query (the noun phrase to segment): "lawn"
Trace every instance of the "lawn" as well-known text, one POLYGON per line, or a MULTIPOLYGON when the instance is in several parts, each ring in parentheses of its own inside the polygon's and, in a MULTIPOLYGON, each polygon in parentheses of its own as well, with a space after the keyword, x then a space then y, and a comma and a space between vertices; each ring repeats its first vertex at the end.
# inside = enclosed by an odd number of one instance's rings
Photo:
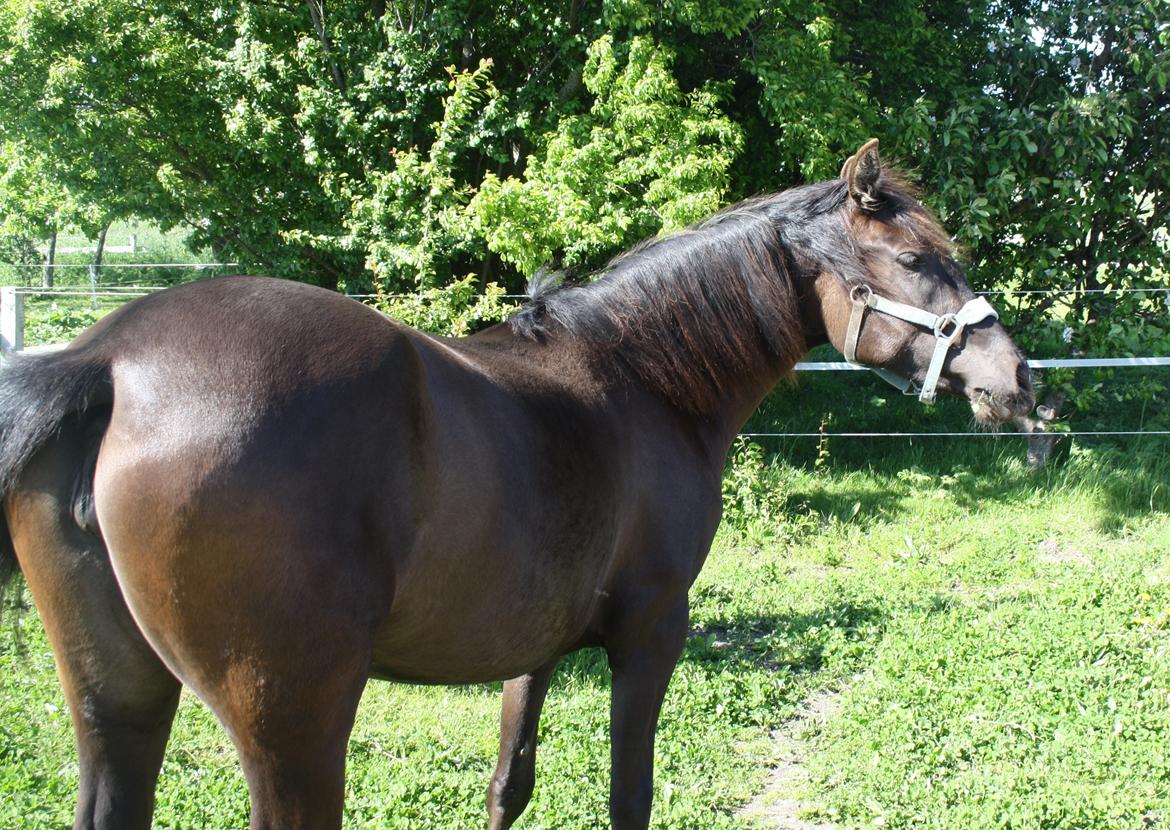
MULTIPOLYGON (((830 819, 843 828, 1135 828, 1159 823, 1170 808, 1170 542, 1170 442, 1148 438, 1122 445, 1076 444, 1063 462, 1040 474, 1027 471, 1019 439, 831 441, 817 452, 815 440, 775 456, 768 439, 738 447, 727 477, 728 515, 707 566, 692 591, 693 633, 672 682, 659 728, 654 826, 665 828, 745 828, 753 825, 737 811, 762 788, 773 753, 769 735, 812 695, 839 689, 836 713, 814 734, 806 735, 812 780, 797 794, 812 818, 830 819)), ((465 828, 484 824, 483 793, 495 758, 499 687, 421 688, 374 682, 367 689, 350 744, 346 827, 465 828)), ((58 828, 69 823, 78 776, 68 719, 36 612, 13 613, 17 593, 0 624, 0 827, 58 828)), ((606 827, 609 674, 599 652, 584 652, 563 661, 544 712, 535 799, 518 828, 606 827)), ((185 696, 159 784, 157 827, 243 826, 248 797, 228 738, 199 700, 185 696)))

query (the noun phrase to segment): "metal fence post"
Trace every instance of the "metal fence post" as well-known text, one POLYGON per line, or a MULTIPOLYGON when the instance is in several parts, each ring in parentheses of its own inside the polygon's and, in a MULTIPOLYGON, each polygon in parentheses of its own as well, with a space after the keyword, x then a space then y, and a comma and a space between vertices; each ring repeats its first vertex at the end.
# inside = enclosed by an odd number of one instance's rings
POLYGON ((88 271, 89 275, 91 292, 91 301, 90 308, 96 310, 98 306, 97 294, 98 282, 98 265, 91 263, 88 267, 88 271))
POLYGON ((18 351, 23 348, 24 320, 24 293, 15 287, 2 287, 0 291, 0 351, 18 351))

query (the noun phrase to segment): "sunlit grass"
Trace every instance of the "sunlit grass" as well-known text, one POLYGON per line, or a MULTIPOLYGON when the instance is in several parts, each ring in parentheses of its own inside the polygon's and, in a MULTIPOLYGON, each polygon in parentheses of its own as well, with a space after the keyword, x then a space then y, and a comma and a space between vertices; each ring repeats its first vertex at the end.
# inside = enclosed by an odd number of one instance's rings
MULTIPOLYGON (((693 591, 693 634, 671 686, 659 729, 654 827, 678 828, 746 827, 735 811, 764 785, 769 734, 809 696, 827 689, 843 689, 840 709, 812 742, 812 785, 800 795, 809 808, 847 827, 1030 828, 1123 828, 1170 813, 1170 763, 1163 749, 1170 726, 1170 453, 1077 445, 1064 463, 1040 474, 1027 471, 1019 442, 960 444, 941 454, 931 445, 871 445, 869 461, 835 443, 825 464, 794 464, 763 452, 731 478, 758 508, 749 521, 729 521, 693 591)), ((346 827, 466 828, 484 823, 484 790, 495 760, 499 687, 421 688, 375 682, 369 685, 350 744, 346 827)), ((69 824, 78 774, 64 705, 35 611, 16 616, 10 609, 0 623, 0 827, 56 828, 69 824)), ((593 650, 568 658, 557 673, 542 722, 536 794, 520 828, 567 828, 607 826, 609 676, 603 656, 593 650)), ((181 708, 159 786, 158 827, 243 826, 248 795, 229 740, 205 706, 188 695, 181 708)))

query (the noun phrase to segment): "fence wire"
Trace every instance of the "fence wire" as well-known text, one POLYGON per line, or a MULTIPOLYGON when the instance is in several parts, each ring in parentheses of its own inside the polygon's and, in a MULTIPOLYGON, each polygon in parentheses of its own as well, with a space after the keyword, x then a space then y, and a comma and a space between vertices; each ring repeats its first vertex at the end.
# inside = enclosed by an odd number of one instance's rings
MULTIPOLYGON (((815 438, 873 439, 880 438, 912 439, 917 438, 1054 438, 1141 437, 1164 438, 1170 435, 1170 430, 1082 430, 1078 431, 1002 432, 993 431, 889 432, 844 431, 840 432, 771 432, 741 433, 739 437, 750 439, 815 438)), ((1170 356, 1133 356, 1107 358, 1095 357, 1030 359, 1028 363, 1031 368, 1066 368, 1155 367, 1170 366, 1170 356)), ((137 298, 165 289, 165 286, 104 286, 99 289, 18 287, 17 291, 26 295, 44 297, 137 298)), ((1087 289, 1067 288, 1055 289, 1013 289, 980 291, 976 294, 992 296, 1145 293, 1170 294, 1169 286, 1087 289)), ((190 268, 198 270, 227 267, 239 267, 237 263, 117 263, 100 266, 104 268, 190 268)), ((794 371, 866 371, 864 367, 841 361, 812 361, 796 363, 794 371)), ((347 296, 358 301, 376 299, 407 299, 416 295, 355 293, 347 296)), ((53 265, 53 268, 93 268, 90 264, 53 265)), ((502 295, 504 300, 523 301, 528 299, 527 295, 502 295)), ((35 351, 47 351, 55 347, 39 347, 35 351)), ((43 265, 17 266, 42 269, 43 265)))

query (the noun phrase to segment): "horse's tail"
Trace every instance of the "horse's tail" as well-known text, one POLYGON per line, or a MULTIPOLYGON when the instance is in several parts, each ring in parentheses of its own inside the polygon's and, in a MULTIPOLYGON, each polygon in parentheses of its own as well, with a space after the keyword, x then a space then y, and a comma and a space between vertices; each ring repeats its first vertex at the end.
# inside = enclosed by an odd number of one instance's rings
POLYGON ((17 563, 2 504, 18 477, 35 453, 51 439, 68 416, 85 411, 97 395, 108 394, 112 384, 109 359, 84 348, 43 355, 11 355, 0 373, 0 593, 16 571, 17 563))

